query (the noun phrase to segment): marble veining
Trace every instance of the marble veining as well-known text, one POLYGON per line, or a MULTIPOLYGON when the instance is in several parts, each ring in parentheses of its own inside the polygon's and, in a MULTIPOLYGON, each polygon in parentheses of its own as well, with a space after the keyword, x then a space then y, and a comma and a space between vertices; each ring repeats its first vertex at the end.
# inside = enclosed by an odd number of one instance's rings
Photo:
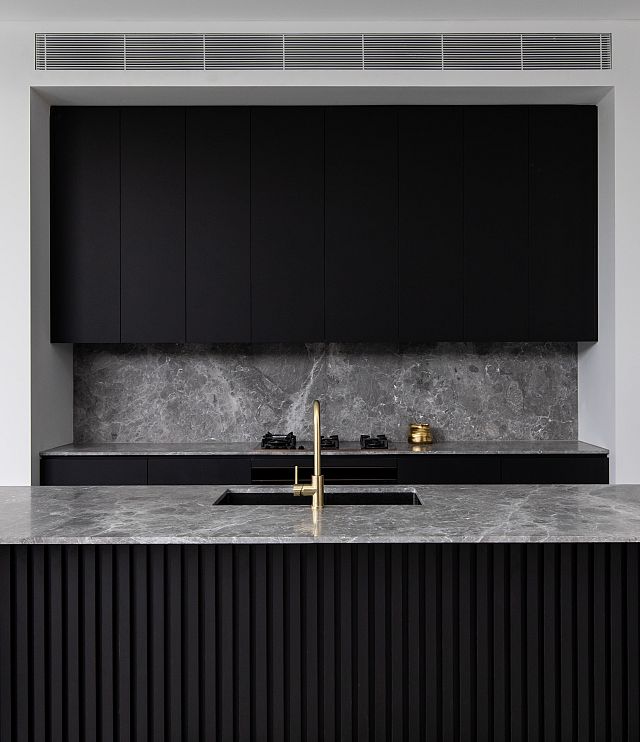
MULTIPOLYGON (((227 486, 130 487, 0 487, 0 543, 109 543, 201 543, 224 544, 350 543, 388 543, 631 542, 640 541, 640 485, 451 485, 447 486, 385 487, 349 487, 349 491, 416 491, 422 505, 376 505, 328 506, 315 518, 309 505, 261 506, 213 506, 227 486)), ((246 487, 258 493, 268 488, 246 487)), ((269 491, 290 489, 273 487, 269 491)))
POLYGON ((328 434, 338 432, 343 440, 358 440, 360 433, 385 433, 397 441, 405 440, 409 421, 430 422, 436 441, 509 440, 573 440, 577 438, 577 352, 575 344, 529 343, 470 344, 442 343, 422 346, 346 345, 335 344, 240 346, 156 345, 76 345, 74 351, 74 440, 79 443, 191 443, 201 441, 257 441, 266 430, 276 432, 294 431, 300 439, 311 437, 311 401, 317 397, 323 405, 323 429, 328 434))

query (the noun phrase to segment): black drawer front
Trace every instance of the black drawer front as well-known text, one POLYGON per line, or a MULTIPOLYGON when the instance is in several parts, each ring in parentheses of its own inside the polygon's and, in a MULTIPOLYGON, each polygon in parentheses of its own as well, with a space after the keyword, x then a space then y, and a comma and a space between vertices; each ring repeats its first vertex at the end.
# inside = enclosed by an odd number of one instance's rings
MULTIPOLYGON (((351 456, 325 456, 322 461, 322 471, 327 485, 349 484, 353 485, 364 484, 396 484, 398 480, 398 466, 396 457, 386 455, 375 458, 371 455, 351 456)), ((253 458, 251 470, 251 484, 289 484, 293 483, 295 465, 299 467, 299 477, 301 482, 308 481, 313 473, 313 458, 309 456, 274 456, 253 458)))
POLYGON ((400 484, 492 484, 500 482, 500 460, 498 456, 484 455, 447 455, 441 456, 428 454, 399 457, 399 463, 398 467, 400 484))
POLYGON ((502 483, 509 484, 606 484, 609 480, 608 456, 554 456, 533 455, 529 456, 502 456, 502 483))
POLYGON ((45 458, 41 459, 41 484, 52 486, 126 485, 147 485, 147 457, 107 457, 75 457, 45 458))
POLYGON ((218 457, 182 457, 171 456, 167 457, 148 457, 148 483, 154 485, 250 484, 251 478, 249 458, 241 457, 226 458, 218 457))

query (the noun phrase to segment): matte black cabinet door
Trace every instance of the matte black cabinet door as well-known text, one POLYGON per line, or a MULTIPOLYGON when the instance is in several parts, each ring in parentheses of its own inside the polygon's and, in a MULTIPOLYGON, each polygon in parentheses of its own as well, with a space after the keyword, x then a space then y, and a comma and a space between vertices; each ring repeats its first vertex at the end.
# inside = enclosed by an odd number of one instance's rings
POLYGON ((325 325, 326 339, 330 341, 398 341, 398 199, 397 112, 394 108, 335 107, 326 109, 325 130, 325 251, 325 286, 326 296, 325 325))
POLYGON ((493 455, 440 455, 425 454, 398 457, 398 483, 403 484, 494 484, 500 482, 500 457, 493 455))
POLYGON ((181 108, 122 108, 121 159, 122 216, 121 243, 122 266, 121 287, 122 342, 185 342, 185 111, 181 108))
POLYGON ((52 107, 51 113, 51 342, 103 342, 116 343, 120 341, 120 111, 115 108, 87 107, 52 107))
POLYGON ((251 484, 251 467, 249 458, 240 456, 225 458, 216 456, 206 457, 159 456, 148 458, 148 484, 153 485, 178 485, 251 484))
POLYGON ((462 135, 463 111, 461 107, 429 107, 405 107, 399 111, 399 327, 401 342, 449 340, 463 340, 463 140, 462 135))
POLYGON ((597 108, 593 106, 537 106, 530 109, 531 196, 531 247, 530 266, 532 295, 530 305, 531 338, 535 340, 597 340, 597 108))
POLYGON ((298 107, 252 108, 251 115, 251 279, 252 341, 257 342, 301 342, 322 340, 324 336, 324 278, 323 109, 298 107))
POLYGON ((89 457, 47 457, 41 459, 41 484, 51 486, 147 485, 147 457, 139 457, 119 456, 115 457, 103 456, 89 457))
MULTIPOLYGON (((528 338, 529 291, 528 286, 528 108, 493 106, 489 107, 466 107, 464 115, 464 313, 465 339, 477 341, 523 340, 528 338)), ((540 301, 545 301, 545 297, 536 297, 540 301)))
POLYGON ((509 484, 587 484, 599 483, 604 484, 609 482, 609 465, 607 456, 548 456, 542 455, 520 456, 502 456, 502 483, 509 484))
POLYGON ((186 123, 186 342, 250 342, 250 111, 247 107, 188 108, 186 123))

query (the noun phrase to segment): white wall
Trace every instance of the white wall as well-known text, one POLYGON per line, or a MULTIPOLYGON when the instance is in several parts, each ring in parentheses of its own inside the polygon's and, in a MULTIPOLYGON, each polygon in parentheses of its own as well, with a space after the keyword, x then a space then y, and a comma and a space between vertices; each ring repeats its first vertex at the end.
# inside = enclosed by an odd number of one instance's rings
MULTIPOLYGON (((46 230, 39 209, 46 199, 38 182, 29 190, 30 88, 53 102, 138 102, 175 103, 224 101, 281 103, 309 100, 400 102, 433 100, 461 102, 541 101, 595 101, 610 87, 616 90, 602 102, 603 152, 614 147, 615 162, 603 163, 601 179, 603 194, 600 312, 601 343, 581 350, 579 364, 580 384, 581 436, 615 448, 617 481, 640 481, 640 458, 635 450, 640 409, 640 389, 636 383, 640 370, 640 294, 637 285, 640 274, 640 214, 637 181, 640 170, 640 146, 637 133, 640 120, 640 22, 397 23, 287 24, 180 23, 38 24, 18 23, 0 24, 0 89, 3 95, 0 122, 0 222, 1 231, 0 310, 3 321, 0 348, 0 484, 25 484, 31 481, 34 451, 70 437, 70 400, 71 366, 67 349, 49 347, 46 330, 48 323, 44 253, 46 230), (176 30, 256 31, 260 30, 385 31, 613 31, 614 70, 578 72, 255 72, 34 72, 34 32, 176 30), (32 302, 30 267, 30 192, 39 208, 33 222, 34 294, 32 302), (616 202, 612 205, 609 185, 614 177, 616 202), (615 262, 611 257, 615 221, 615 262)), ((43 105, 34 101, 34 144, 42 157, 43 105)), ((44 178, 43 165, 34 162, 33 177, 44 178)))
POLYGON ((39 451, 52 446, 67 443, 73 438, 73 346, 69 344, 50 344, 49 339, 50 256, 49 245, 49 216, 50 210, 49 193, 49 116, 50 104, 32 89, 30 99, 30 178, 31 200, 31 463, 32 483, 39 484, 39 451))

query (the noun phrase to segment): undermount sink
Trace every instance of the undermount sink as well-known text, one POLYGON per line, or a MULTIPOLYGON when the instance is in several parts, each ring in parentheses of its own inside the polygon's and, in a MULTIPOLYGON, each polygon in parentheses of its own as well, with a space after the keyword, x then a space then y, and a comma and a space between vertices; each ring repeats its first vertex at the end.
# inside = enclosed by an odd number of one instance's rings
MULTIPOLYGON (((325 505, 329 506, 336 505, 422 505, 414 490, 389 490, 387 491, 367 492, 345 491, 333 492, 325 491, 325 505)), ((273 491, 227 490, 212 504, 217 505, 294 505, 310 507, 311 497, 295 496, 290 492, 282 491, 273 491)))

